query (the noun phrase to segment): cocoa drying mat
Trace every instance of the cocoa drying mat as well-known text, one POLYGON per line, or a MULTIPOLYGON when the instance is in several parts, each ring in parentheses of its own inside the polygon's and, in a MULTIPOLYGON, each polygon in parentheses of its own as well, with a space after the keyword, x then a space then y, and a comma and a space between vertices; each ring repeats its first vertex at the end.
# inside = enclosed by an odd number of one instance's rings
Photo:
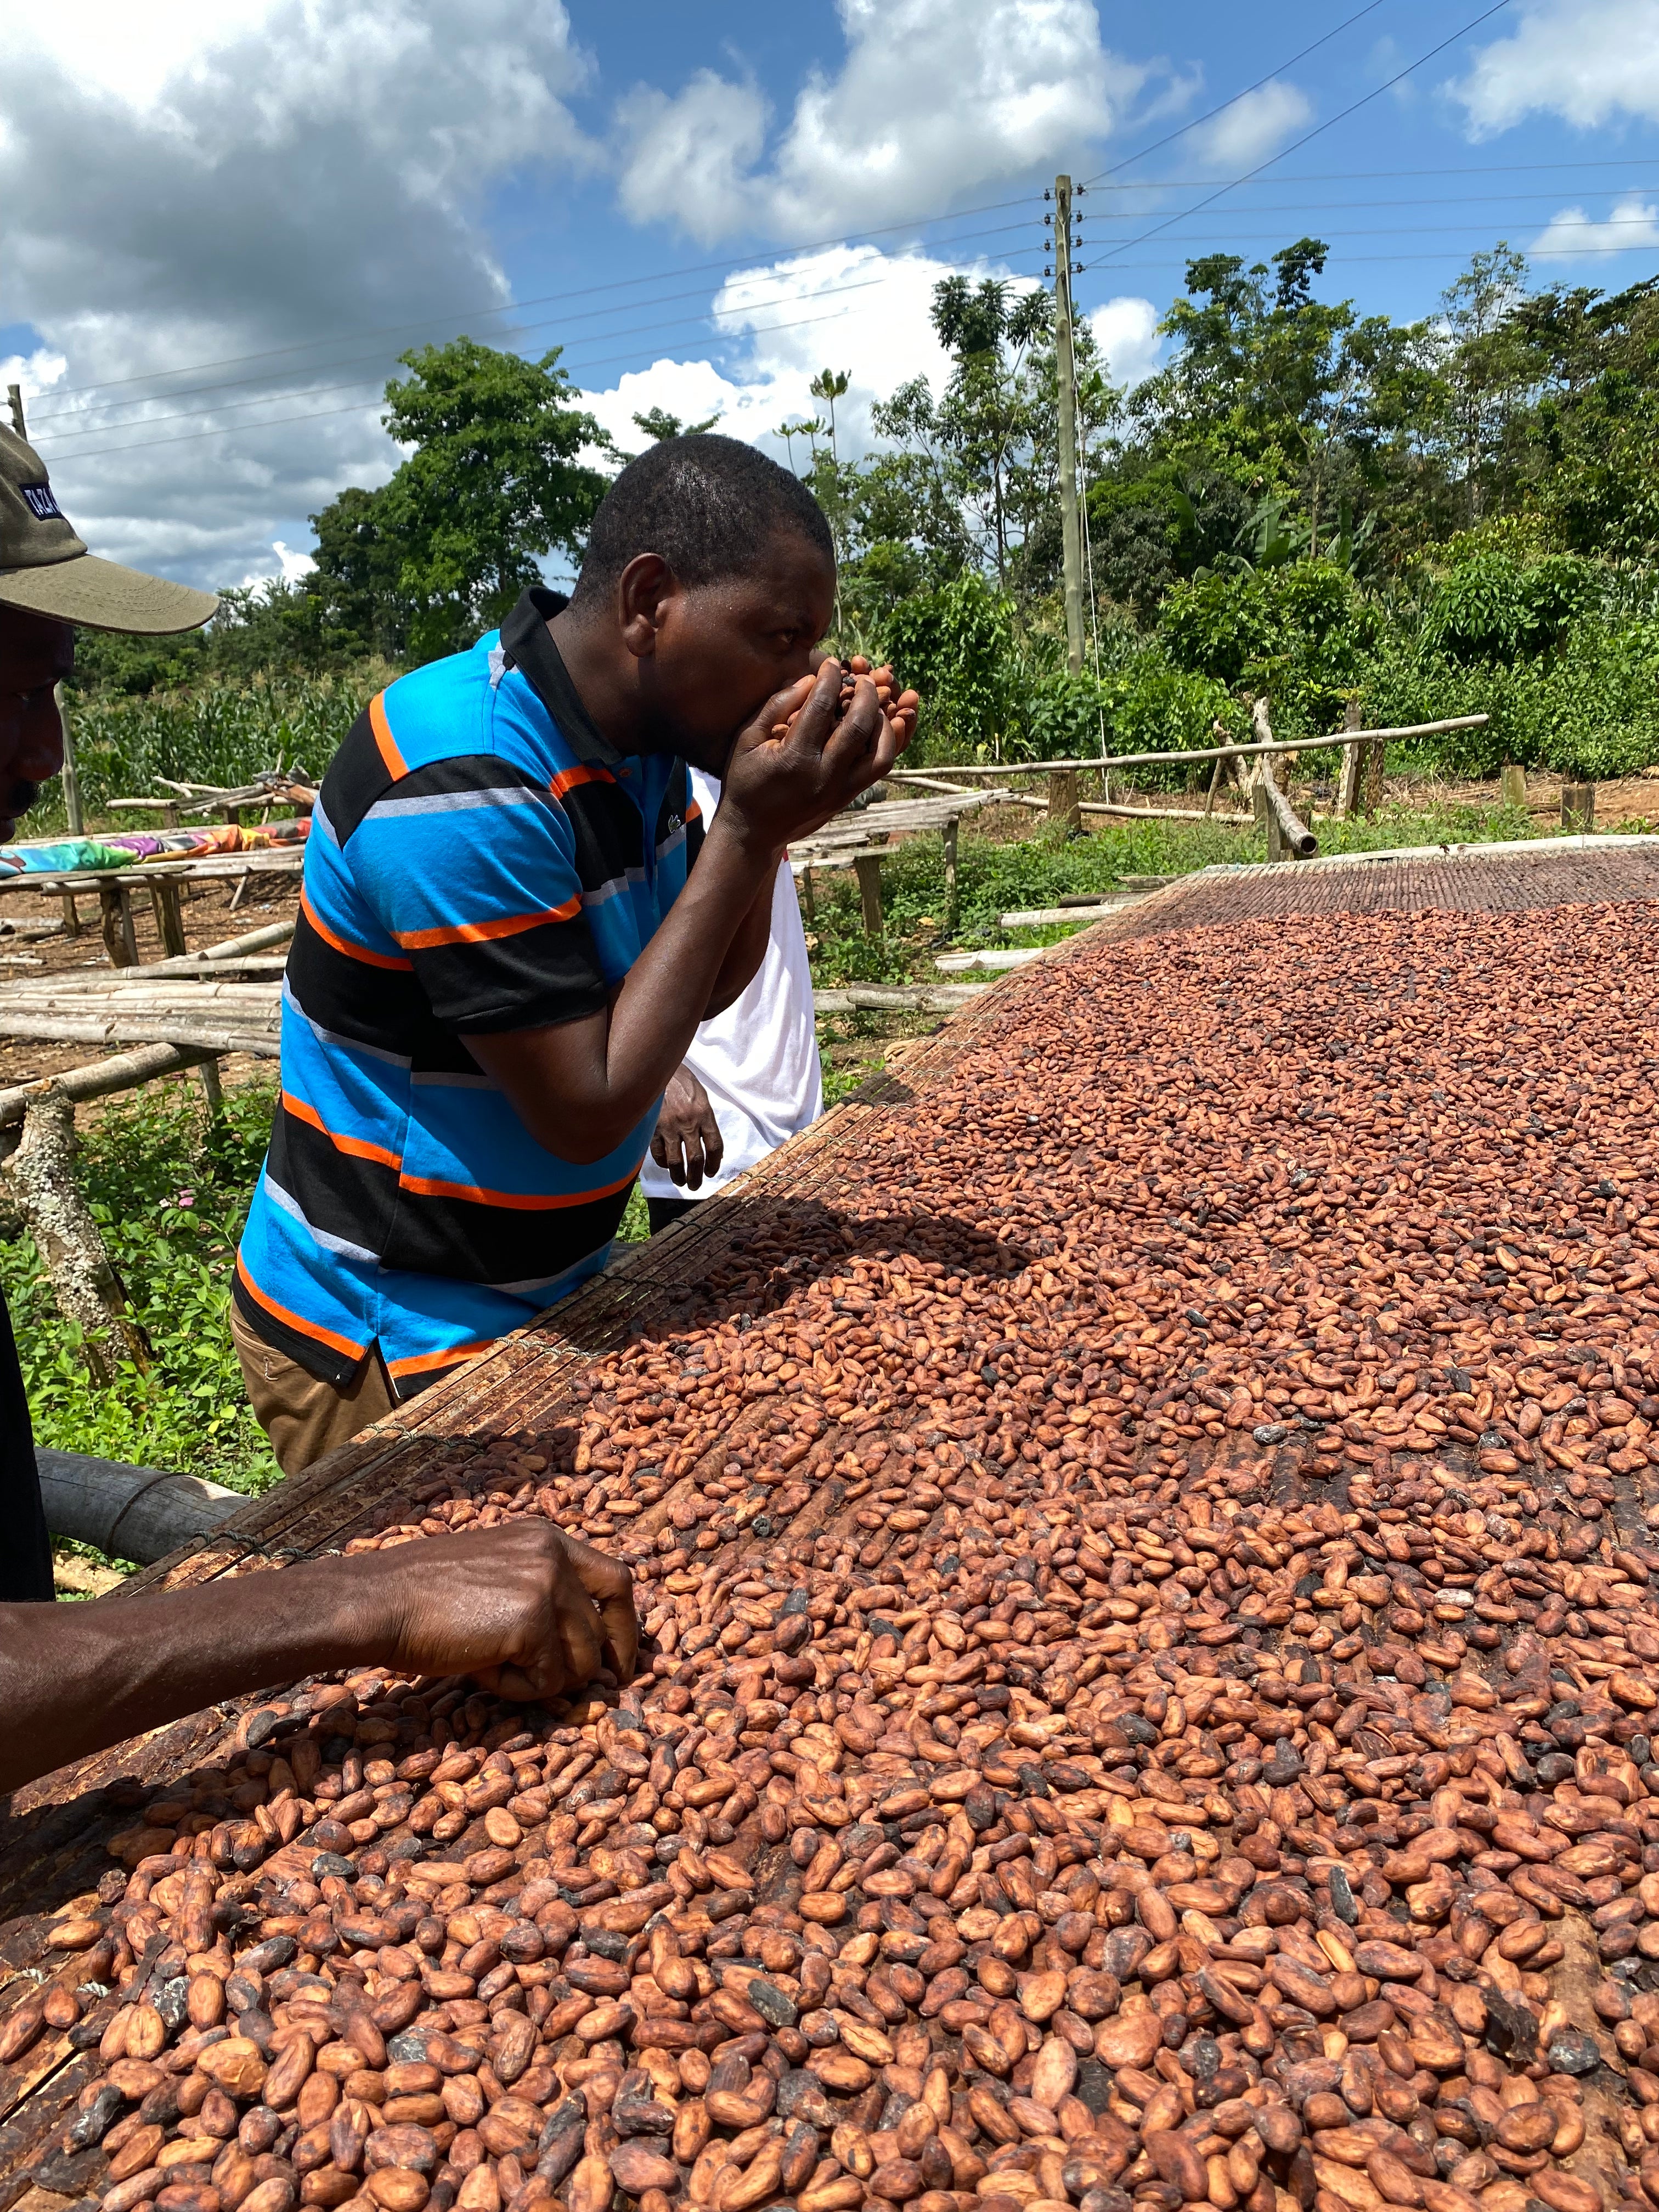
MULTIPOLYGON (((1043 986, 1051 966, 1100 958, 1112 944, 1245 922, 1343 913, 1543 910, 1562 905, 1659 898, 1659 839, 1651 845, 1498 854, 1205 869, 1097 923, 1027 969, 1013 971, 905 1054, 901 1071, 875 1079, 717 1198, 618 1262, 540 1323, 508 1339, 305 1472, 249 1504, 217 1531, 138 1575, 102 1604, 137 1590, 173 1589, 339 1550, 354 1538, 418 1517, 429 1498, 465 1491, 467 1468, 503 1439, 578 1419, 570 1389, 586 1370, 641 1334, 665 1340, 708 1322, 706 1310, 689 1319, 713 1272, 738 1262, 757 1216, 809 1206, 830 1209, 860 1182, 858 1154, 890 1125, 928 1117, 957 1060, 1043 986)), ((133 1814, 105 1794, 117 1777, 167 1785, 224 1755, 242 1717, 265 1700, 258 1696, 230 1700, 64 1768, 16 1792, 0 1823, 0 2013, 16 1992, 6 1990, 41 1954, 45 1922, 110 1869, 106 1842, 133 1814)), ((101 2062, 48 2034, 15 2067, 0 2069, 0 2212, 65 2212, 70 2200, 31 2185, 26 2172, 101 2062)), ((791 1537, 853 1527, 844 1480, 832 1474, 781 1527, 773 1493, 767 1536, 746 1528, 702 1563, 729 1574, 743 1556, 791 1537)), ((1280 1449, 1273 1487, 1280 1502, 1342 1501, 1343 1479, 1304 1481, 1295 1445, 1280 1449)), ((722 1439, 634 1526, 653 1528, 729 1449, 722 1439)), ((1626 1541, 1647 1540, 1642 1498, 1632 1478, 1620 1478, 1612 1518, 1626 1541)), ((853 1439, 850 1423, 819 1439, 837 1456, 853 1439)), ((478 1486, 502 1486, 500 1461, 490 1457, 478 1486)), ((1505 1656, 1503 1644, 1480 1662, 1495 1677, 1505 1656)), ((112 1996, 87 2016, 98 2021, 116 2006, 112 1996)))

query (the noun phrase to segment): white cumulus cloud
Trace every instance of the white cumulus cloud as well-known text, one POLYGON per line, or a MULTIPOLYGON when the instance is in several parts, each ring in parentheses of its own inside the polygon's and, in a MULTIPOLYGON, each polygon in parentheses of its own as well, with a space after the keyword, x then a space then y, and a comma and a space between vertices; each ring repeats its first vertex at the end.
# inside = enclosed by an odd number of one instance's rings
POLYGON ((811 237, 912 219, 945 210, 963 193, 1024 175, 1038 166, 1064 167, 1109 133, 1151 73, 1107 49, 1092 0, 837 0, 848 52, 838 75, 814 71, 799 94, 787 124, 763 161, 769 107, 757 89, 702 70, 676 94, 633 93, 617 110, 622 204, 636 221, 672 221, 705 243, 746 228, 780 237, 811 237))
POLYGON ((249 570, 274 574, 273 541, 352 481, 380 482, 398 458, 378 423, 380 390, 399 350, 454 310, 483 311, 507 299, 507 283, 477 220, 481 193, 510 170, 590 164, 594 154, 565 105, 589 73, 559 0, 526 11, 508 0, 57 0, 9 22, 0 90, 0 205, 6 207, 7 315, 34 329, 67 366, 29 417, 66 509, 94 550, 211 584, 249 570), (155 381, 181 362, 209 367, 155 381))
POLYGON ((1619 199, 1607 219, 1595 220, 1580 205, 1560 210, 1528 249, 1534 258, 1563 260, 1588 256, 1602 257, 1615 252, 1659 246, 1659 206, 1632 195, 1619 199))
POLYGON ((1462 78, 1448 88, 1467 112, 1471 136, 1483 138, 1507 130, 1533 113, 1550 113, 1583 129, 1595 128, 1624 118, 1659 120, 1659 0, 1532 0, 1512 30, 1480 50, 1462 78))
MULTIPOLYGON (((941 394, 954 367, 930 320, 933 287, 959 266, 922 252, 886 253, 861 245, 793 255, 739 272, 723 284, 714 306, 717 329, 741 343, 736 359, 722 372, 706 361, 661 359, 648 369, 623 375, 611 389, 586 392, 583 402, 623 452, 637 452, 646 441, 632 418, 654 406, 692 422, 718 413, 720 432, 746 440, 804 470, 810 457, 810 441, 797 435, 793 452, 781 434, 783 424, 826 417, 825 404, 811 396, 810 384, 824 368, 849 372, 849 389, 836 404, 836 446, 842 459, 860 458, 881 446, 872 420, 876 405, 918 375, 941 394)), ((1122 296, 1091 312, 1089 320, 1115 384, 1139 382, 1156 366, 1158 310, 1146 299, 1122 296)), ((965 272, 974 280, 1007 273, 981 263, 965 272)), ((1031 289, 1035 279, 1008 276, 1011 289, 1031 289)))
POLYGON ((1221 174, 1247 171, 1273 154, 1311 119, 1314 108, 1299 88, 1284 80, 1272 79, 1226 106, 1194 139, 1206 165, 1221 174))
POLYGON ((1161 343, 1158 331, 1159 311, 1144 297, 1126 295, 1116 298, 1091 311, 1087 319, 1106 362, 1110 380, 1121 387, 1133 387, 1155 370, 1161 343))

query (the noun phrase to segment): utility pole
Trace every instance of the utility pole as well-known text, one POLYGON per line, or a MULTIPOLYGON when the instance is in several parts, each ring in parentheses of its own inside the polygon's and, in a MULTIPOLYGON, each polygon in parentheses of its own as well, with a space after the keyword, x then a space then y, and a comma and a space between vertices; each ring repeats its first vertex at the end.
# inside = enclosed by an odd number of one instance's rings
POLYGON ((21 386, 15 382, 8 386, 8 398, 13 428, 21 438, 26 436, 24 410, 21 386))
POLYGON ((1083 568, 1079 513, 1072 289, 1072 178, 1062 173, 1054 179, 1053 233, 1058 415, 1059 485, 1062 532, 1063 592, 1069 669, 1080 674, 1084 665, 1083 568))

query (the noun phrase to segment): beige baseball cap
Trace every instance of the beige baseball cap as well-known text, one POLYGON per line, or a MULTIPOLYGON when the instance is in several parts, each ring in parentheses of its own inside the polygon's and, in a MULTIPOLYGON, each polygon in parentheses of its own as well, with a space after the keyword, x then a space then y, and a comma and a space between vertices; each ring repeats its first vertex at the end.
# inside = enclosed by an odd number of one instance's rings
POLYGON ((92 629, 164 635, 196 629, 211 618, 219 607, 218 597, 92 556, 57 505, 44 462, 23 437, 0 423, 0 604, 92 629))

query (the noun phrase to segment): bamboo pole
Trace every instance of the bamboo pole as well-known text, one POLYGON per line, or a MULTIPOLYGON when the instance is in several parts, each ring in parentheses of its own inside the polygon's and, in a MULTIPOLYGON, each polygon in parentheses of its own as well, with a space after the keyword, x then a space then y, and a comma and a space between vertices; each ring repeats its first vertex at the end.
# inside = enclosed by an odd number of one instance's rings
MULTIPOLYGON (((122 1091, 215 1060, 216 1054, 204 1048, 154 1043, 48 1079, 61 1096, 76 1103, 122 1091)), ((0 1089, 0 1130, 14 1127, 22 1121, 31 1102, 43 1095, 44 1084, 37 1083, 0 1089)))
MULTIPOLYGON (((995 764, 943 763, 951 775, 993 777, 1045 775, 1065 771, 1098 770, 1108 764, 1114 772, 1130 768, 1195 763, 1219 758, 1247 761, 1264 753, 1276 754, 1333 749, 1362 739, 1401 740, 1485 726, 1491 717, 1483 714, 1407 726, 1358 731, 1341 730, 1328 736, 1273 741, 1269 745, 1224 746, 1115 756, 1104 763, 1100 757, 995 764)), ((891 770, 888 781, 900 782, 915 780, 920 772, 891 770)))
POLYGON ((106 1046, 166 1043, 194 1049, 204 1057, 234 1053, 274 1059, 280 1055, 280 1036, 276 1028, 254 1032, 219 1030, 190 1023, 137 1018, 100 1022, 93 1019, 56 1018, 32 1014, 0 1015, 0 1034, 27 1041, 106 1046))

